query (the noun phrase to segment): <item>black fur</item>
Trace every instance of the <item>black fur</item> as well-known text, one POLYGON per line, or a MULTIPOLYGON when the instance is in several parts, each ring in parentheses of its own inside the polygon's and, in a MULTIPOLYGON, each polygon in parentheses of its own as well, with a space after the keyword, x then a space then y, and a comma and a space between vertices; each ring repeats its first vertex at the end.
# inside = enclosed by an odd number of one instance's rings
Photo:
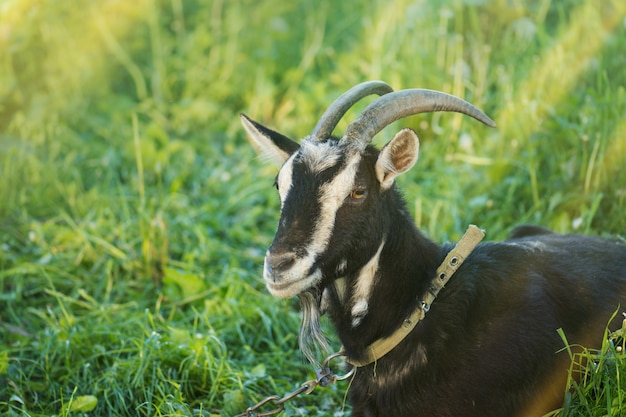
MULTIPOLYGON (((349 391, 353 417, 487 416, 502 417, 540 416, 562 404, 569 359, 557 329, 562 328, 570 343, 599 348, 605 327, 613 313, 626 303, 626 244, 617 241, 577 235, 559 235, 539 226, 522 226, 515 229, 508 240, 498 243, 482 243, 472 253, 435 300, 425 318, 401 344, 375 363, 358 369, 349 391)), ((414 225, 401 196, 394 186, 382 193, 373 170, 378 151, 369 146, 361 162, 359 181, 368 191, 367 197, 358 203, 346 202, 338 211, 328 251, 320 255, 317 262, 324 272, 322 287, 329 293, 330 315, 348 356, 357 359, 370 343, 393 332, 416 306, 450 247, 438 245, 427 239, 414 225), (353 327, 349 299, 359 270, 377 250, 383 238, 387 240, 381 254, 377 278, 367 313, 357 327, 353 327), (333 283, 340 275, 347 280, 347 296, 341 299, 333 283), (347 269, 340 274, 335 271, 341 259, 348 259, 347 269)), ((290 207, 281 217, 278 236, 297 236, 293 227, 294 217, 285 222, 282 216, 297 216, 298 207, 290 207)), ((293 179, 299 188, 308 180, 302 177, 293 179)), ((304 201, 296 202, 306 208, 306 195, 294 194, 304 201)), ((297 221, 308 225, 310 216, 297 221)), ((620 316, 610 326, 618 326, 620 316)))
MULTIPOLYGON (((566 352, 557 353, 565 346, 556 330, 562 327, 570 343, 599 348, 605 327, 613 313, 626 302, 626 245, 615 241, 576 235, 558 235, 538 226, 523 226, 516 229, 509 240, 501 243, 483 243, 476 248, 438 296, 426 317, 402 343, 375 364, 359 368, 349 391, 354 416, 456 416, 540 416, 562 404, 569 362, 566 352)), ((335 295, 330 309, 334 323, 348 356, 358 358, 368 344, 391 333, 415 307, 449 248, 439 246, 426 239, 414 226, 397 191, 392 189, 376 198, 367 214, 371 227, 384 227, 375 233, 387 236, 387 242, 380 258, 379 271, 380 277, 370 300, 368 314, 358 328, 352 327, 350 314, 335 295)), ((369 254, 379 245, 380 239, 369 239, 369 254)), ((367 240, 368 230, 361 229, 361 239, 367 240)))
MULTIPOLYGON (((565 346, 556 331, 562 327, 570 343, 599 348, 605 326, 617 308, 626 301, 626 248, 622 244, 590 237, 543 234, 504 242, 481 244, 470 256, 434 302, 429 313, 406 340, 375 364, 359 369, 350 392, 354 416, 496 416, 541 415, 559 406, 562 402, 569 361, 566 353, 556 353, 565 346), (528 247, 538 244, 546 247, 533 250, 528 247)), ((414 291, 414 282, 427 283, 432 275, 407 274, 401 277, 399 269, 418 269, 419 265, 411 264, 411 252, 420 252, 420 246, 401 254, 409 261, 402 265, 394 255, 381 264, 385 288, 376 288, 371 305, 370 322, 386 323, 385 330, 393 330, 401 320, 396 313, 412 309, 421 291, 414 291)), ((357 356, 364 343, 350 327, 350 322, 334 319, 343 343, 350 348, 349 353, 357 356)), ((435 266, 444 254, 442 250, 431 265, 435 266)))

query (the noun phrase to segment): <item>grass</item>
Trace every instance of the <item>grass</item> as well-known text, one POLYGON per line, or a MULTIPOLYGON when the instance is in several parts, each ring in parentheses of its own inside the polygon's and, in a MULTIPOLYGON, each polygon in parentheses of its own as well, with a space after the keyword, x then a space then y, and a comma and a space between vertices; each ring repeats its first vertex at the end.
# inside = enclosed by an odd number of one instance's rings
POLYGON ((623 416, 623 405, 626 400, 626 393, 622 379, 626 372, 626 352, 624 354, 626 330, 626 319, 624 319, 622 328, 612 333, 606 332, 601 349, 592 349, 582 346, 572 346, 568 343, 566 335, 560 329, 559 331, 571 359, 571 363, 563 407, 549 415, 593 416, 597 415, 610 416, 623 416))
MULTIPOLYGON (((190 0, 90 1, 79 7, 70 2, 14 0, 0 4, 0 414, 11 416, 235 415, 267 395, 288 393, 313 375, 297 349, 297 303, 270 298, 259 277, 263 254, 272 237, 280 207, 271 185, 276 170, 259 162, 246 142, 237 115, 242 111, 296 138, 308 134, 325 108, 341 91, 366 79, 382 78, 396 88, 426 87, 464 96, 486 111, 499 125, 492 131, 459 115, 439 114, 407 119, 384 131, 377 140, 381 145, 399 125, 416 127, 423 144, 419 165, 400 181, 418 225, 436 241, 458 239, 469 222, 480 225, 493 240, 504 238, 512 226, 529 221, 560 231, 622 237, 626 226, 626 72, 626 9, 620 0, 514 1, 497 0, 395 1, 314 2, 190 0)), ((611 371, 585 370, 582 384, 572 382, 561 415, 618 415, 623 399, 624 354, 607 345, 599 352, 587 351, 595 364, 612 366, 611 371)), ((348 415, 343 383, 289 402, 286 415, 348 415)))

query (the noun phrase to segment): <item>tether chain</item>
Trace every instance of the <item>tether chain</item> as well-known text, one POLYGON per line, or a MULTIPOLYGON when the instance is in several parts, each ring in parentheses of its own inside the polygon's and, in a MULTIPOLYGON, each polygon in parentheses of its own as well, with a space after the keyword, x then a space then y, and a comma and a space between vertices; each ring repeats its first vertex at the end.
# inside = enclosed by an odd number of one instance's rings
POLYGON ((234 417, 256 417, 267 416, 277 414, 284 410, 284 404, 288 401, 302 394, 309 394, 318 386, 324 387, 342 380, 350 378, 355 373, 355 367, 352 367, 348 372, 343 375, 336 375, 329 369, 329 364, 333 359, 344 356, 343 351, 329 356, 324 360, 320 369, 316 371, 316 378, 305 382, 297 389, 289 393, 282 397, 275 395, 267 397, 258 403, 250 407, 243 413, 234 417), (273 404, 274 409, 267 411, 258 411, 267 404, 273 404))

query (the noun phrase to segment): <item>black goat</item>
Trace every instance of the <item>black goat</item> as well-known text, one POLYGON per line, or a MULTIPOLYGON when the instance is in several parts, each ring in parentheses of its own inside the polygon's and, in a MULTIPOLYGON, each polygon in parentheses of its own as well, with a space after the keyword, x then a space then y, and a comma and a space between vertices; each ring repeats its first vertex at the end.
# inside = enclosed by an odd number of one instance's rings
POLYGON ((413 114, 431 111, 452 111, 465 113, 489 125, 495 125, 486 115, 462 99, 429 90, 407 90, 395 92, 384 82, 369 82, 358 85, 344 94, 327 110, 313 132, 300 145, 242 115, 242 122, 253 144, 282 167, 276 179, 282 207, 276 236, 265 257, 264 278, 270 292, 277 297, 300 296, 303 312, 301 347, 310 358, 309 341, 325 342, 319 330, 319 315, 327 308, 343 345, 347 360, 359 367, 349 390, 353 416, 481 416, 539 416, 561 404, 570 360, 556 329, 562 328, 571 344, 599 347, 610 316, 626 301, 626 245, 617 241, 574 235, 560 235, 536 226, 517 227, 507 242, 482 243, 473 248, 439 292, 439 267, 453 247, 432 243, 416 228, 394 183, 395 177, 411 168, 418 157, 418 138, 411 129, 403 129, 380 151, 369 144, 373 136, 394 120, 413 114), (338 121, 355 102, 370 94, 381 95, 349 127, 341 140, 330 136, 338 121), (381 352, 372 353, 372 346, 391 337, 397 340, 381 352), (407 326, 406 334, 396 337, 407 326))

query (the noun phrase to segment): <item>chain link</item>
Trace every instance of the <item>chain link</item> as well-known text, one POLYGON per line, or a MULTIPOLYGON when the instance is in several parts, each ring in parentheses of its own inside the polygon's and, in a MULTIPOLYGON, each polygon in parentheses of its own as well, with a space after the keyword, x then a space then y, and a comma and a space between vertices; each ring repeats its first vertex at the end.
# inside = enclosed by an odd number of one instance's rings
POLYGON ((297 389, 289 393, 282 397, 275 395, 266 397, 258 403, 250 407, 243 413, 234 417, 257 417, 273 415, 283 412, 285 403, 302 394, 309 394, 314 391, 318 385, 324 387, 342 380, 346 380, 354 375, 355 367, 353 367, 346 373, 342 375, 338 375, 332 372, 329 365, 332 360, 345 356, 343 352, 339 352, 328 356, 323 362, 321 368, 316 371, 316 378, 305 382, 297 389), (271 404, 274 408, 267 411, 258 411, 262 408, 271 404))

